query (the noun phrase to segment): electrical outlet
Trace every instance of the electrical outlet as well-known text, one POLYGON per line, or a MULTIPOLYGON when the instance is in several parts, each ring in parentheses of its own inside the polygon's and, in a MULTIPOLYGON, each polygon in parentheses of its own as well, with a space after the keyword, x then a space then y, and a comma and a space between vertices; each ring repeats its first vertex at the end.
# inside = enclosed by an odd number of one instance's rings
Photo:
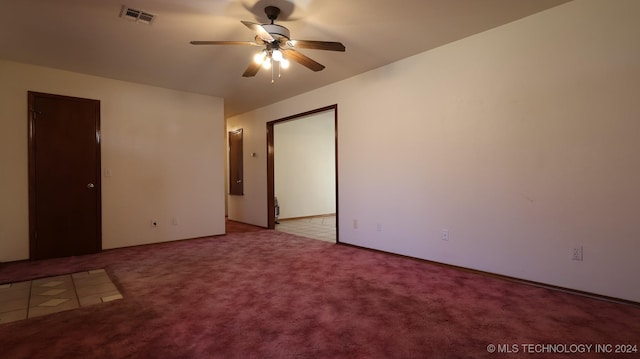
POLYGON ((380 232, 382 231, 382 224, 380 223, 376 223, 376 229, 379 233, 380 232))
POLYGON ((156 219, 152 219, 151 222, 151 227, 158 227, 158 220, 156 219))
POLYGON ((358 221, 359 220, 355 219, 353 221, 353 229, 358 229, 358 221))
POLYGON ((441 234, 441 240, 446 241, 450 240, 449 239, 449 230, 447 229, 442 229, 441 234))
POLYGON ((572 260, 579 261, 583 261, 583 247, 581 246, 577 246, 573 248, 572 259, 572 260))
POLYGON ((172 217, 172 224, 175 226, 179 225, 179 221, 177 217, 173 216, 175 217, 172 217))

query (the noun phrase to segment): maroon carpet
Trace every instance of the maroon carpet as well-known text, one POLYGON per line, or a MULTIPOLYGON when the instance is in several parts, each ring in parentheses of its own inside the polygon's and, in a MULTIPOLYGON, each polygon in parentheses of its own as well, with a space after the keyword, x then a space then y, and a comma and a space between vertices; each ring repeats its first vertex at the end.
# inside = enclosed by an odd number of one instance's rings
POLYGON ((70 311, 0 325, 0 358, 473 358, 477 357, 498 358, 633 358, 640 354, 596 354, 595 344, 640 344, 640 308, 606 302, 483 276, 397 256, 307 239, 269 230, 260 230, 248 233, 235 233, 224 236, 106 251, 100 254, 42 261, 4 264, 0 269, 0 283, 4 283, 104 267, 123 294, 124 299, 70 311), (590 353, 568 354, 528 353, 524 350, 545 350, 540 344, 553 344, 555 349, 588 351, 586 345, 592 345, 590 353), (490 353, 491 345, 499 345, 495 350, 511 353, 490 353))

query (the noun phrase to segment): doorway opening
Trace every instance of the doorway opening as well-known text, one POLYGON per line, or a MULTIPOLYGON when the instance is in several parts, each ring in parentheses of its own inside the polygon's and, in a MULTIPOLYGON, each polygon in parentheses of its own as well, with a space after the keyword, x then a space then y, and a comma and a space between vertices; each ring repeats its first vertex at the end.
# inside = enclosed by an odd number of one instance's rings
POLYGON ((338 147, 337 129, 338 123, 337 104, 324 107, 273 121, 267 123, 267 170, 268 228, 281 230, 304 236, 338 243, 338 147))

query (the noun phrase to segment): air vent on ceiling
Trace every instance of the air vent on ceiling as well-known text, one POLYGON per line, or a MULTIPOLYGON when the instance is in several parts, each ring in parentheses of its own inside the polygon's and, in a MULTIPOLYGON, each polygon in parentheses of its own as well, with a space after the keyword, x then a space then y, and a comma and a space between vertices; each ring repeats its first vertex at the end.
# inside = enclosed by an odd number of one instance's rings
POLYGON ((123 5, 120 15, 120 17, 133 21, 142 23, 147 24, 151 24, 154 20, 156 15, 151 14, 147 12, 142 11, 124 6, 123 5))

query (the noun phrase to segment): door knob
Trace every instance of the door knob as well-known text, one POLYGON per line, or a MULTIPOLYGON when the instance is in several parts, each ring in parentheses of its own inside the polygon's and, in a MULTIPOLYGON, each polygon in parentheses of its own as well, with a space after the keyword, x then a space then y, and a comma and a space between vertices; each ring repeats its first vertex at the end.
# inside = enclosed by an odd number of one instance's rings
POLYGON ((91 189, 94 188, 94 184, 92 183, 88 183, 87 186, 87 188, 91 189))
POLYGON ((242 182, 242 180, 237 180, 236 183, 238 183, 238 184, 242 182))

